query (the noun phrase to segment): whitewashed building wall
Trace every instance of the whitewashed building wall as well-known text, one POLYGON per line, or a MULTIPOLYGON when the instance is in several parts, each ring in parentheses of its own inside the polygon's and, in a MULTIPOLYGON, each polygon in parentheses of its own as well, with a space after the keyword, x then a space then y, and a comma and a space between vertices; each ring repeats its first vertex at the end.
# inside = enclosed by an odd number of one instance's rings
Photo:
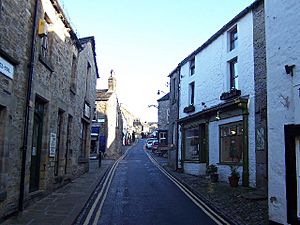
MULTIPOLYGON (((251 11, 243 17, 237 22, 238 36, 238 47, 229 53, 228 48, 228 35, 227 31, 222 34, 205 48, 195 55, 195 75, 189 76, 189 61, 181 66, 181 70, 179 115, 179 119, 183 118, 187 116, 205 110, 201 103, 204 102, 207 108, 212 107, 223 102, 219 96, 224 92, 229 91, 229 72, 228 61, 238 56, 238 62, 239 88, 241 91, 241 96, 249 95, 249 172, 249 180, 251 186, 255 186, 255 165, 256 161, 255 156, 255 115, 254 102, 255 98, 254 85, 253 27, 253 17, 251 11), (189 84, 194 81, 195 83, 195 112, 188 114, 183 111, 185 107, 189 105, 189 84)), ((215 163, 219 163, 219 125, 229 122, 225 120, 219 120, 221 121, 211 122, 209 126, 209 164, 215 163)), ((227 180, 230 171, 228 166, 219 166, 221 180, 227 180)), ((230 118, 230 122, 242 120, 241 117, 230 118)), ((185 169, 195 170, 195 165, 192 166, 188 165, 185 169)), ((181 155, 181 149, 179 149, 179 158, 181 155)), ((181 138, 179 138, 180 144, 181 147, 181 138)), ((194 174, 196 171, 189 171, 194 174)), ((199 169, 204 169, 199 167, 199 169)))
MULTIPOLYGON (((268 188, 269 192, 269 219, 280 224, 288 224, 287 220, 286 175, 285 152, 286 154, 285 143, 285 136, 284 125, 293 124, 300 125, 300 69, 299 71, 300 60, 300 1, 296 0, 265 0, 266 35, 267 65, 267 81, 268 103, 268 144, 269 148, 268 161, 269 184, 268 188), (285 65, 295 65, 293 72, 293 76, 286 74, 285 65)), ((298 195, 294 196, 298 201, 298 219, 300 218, 299 207, 299 189, 298 195)), ((299 171, 298 173, 298 189, 299 187, 299 171)))

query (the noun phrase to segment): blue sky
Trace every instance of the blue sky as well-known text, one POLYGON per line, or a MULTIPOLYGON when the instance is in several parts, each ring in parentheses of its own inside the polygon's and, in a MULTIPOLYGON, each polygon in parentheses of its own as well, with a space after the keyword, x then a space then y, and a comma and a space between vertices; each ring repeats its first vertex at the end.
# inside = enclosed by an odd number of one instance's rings
POLYGON ((168 92, 169 88, 165 85, 168 81, 168 74, 188 55, 202 44, 211 36, 236 15, 246 7, 251 4, 254 0, 155 0, 60 0, 80 38, 88 36, 95 36, 97 59, 100 76, 97 83, 97 88, 107 88, 107 81, 111 68, 115 71, 117 83, 119 102, 123 103, 127 109, 143 121, 157 121, 157 109, 153 107, 146 107, 151 104, 157 104, 156 100, 164 95, 157 95, 157 90, 168 92))

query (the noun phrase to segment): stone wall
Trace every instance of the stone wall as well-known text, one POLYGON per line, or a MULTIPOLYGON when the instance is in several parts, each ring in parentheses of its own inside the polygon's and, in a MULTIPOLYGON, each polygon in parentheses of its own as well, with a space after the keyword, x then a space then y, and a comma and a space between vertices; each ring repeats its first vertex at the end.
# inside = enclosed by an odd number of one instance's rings
MULTIPOLYGON (((168 130, 169 126, 169 111, 170 113, 169 104, 169 97, 165 98, 167 96, 165 96, 158 100, 158 129, 168 130)), ((167 95, 169 95, 168 93, 167 95)))
POLYGON ((267 188, 267 139, 266 141, 267 133, 267 80, 266 67, 265 28, 264 5, 263 3, 253 10, 253 25, 254 67, 255 94, 255 131, 256 153, 256 177, 257 187, 265 189, 267 188))
MULTIPOLYGON (((95 45, 93 37, 79 40, 68 25, 60 19, 60 7, 53 7, 50 0, 38 1, 38 19, 51 20, 52 24, 48 31, 48 48, 46 56, 42 58, 41 45, 43 37, 36 34, 35 39, 33 70, 33 78, 29 105, 28 142, 25 149, 27 154, 25 169, 25 203, 30 204, 31 200, 38 195, 45 195, 62 185, 67 181, 76 177, 88 170, 88 163, 90 143, 90 126, 94 107, 96 79, 98 74, 95 58, 95 45), (39 132, 41 143, 40 147, 33 142, 33 134, 34 120, 38 107, 38 103, 42 105, 44 113, 40 114, 42 128, 39 132), (38 161, 37 184, 36 189, 30 189, 31 167, 34 158, 37 154, 41 156, 38 161), (71 90, 72 78, 72 65, 74 55, 76 59, 76 88, 71 90), (50 155, 50 148, 51 134, 56 134, 55 155, 50 155), (84 123, 86 136, 82 139, 81 131, 84 123), (85 103, 88 107, 85 114, 84 109, 85 103)), ((0 29, 1 33, 0 40, 0 56, 13 65, 15 70, 13 77, 9 78, 1 73, 0 114, 1 121, 0 160, 0 218, 17 210, 19 196, 22 152, 25 108, 27 88, 28 68, 30 61, 31 38, 33 22, 34 1, 21 1, 1 0, 0 5, 1 10, 0 29)))
POLYGON ((176 68, 170 75, 170 88, 169 107, 170 111, 169 116, 168 140, 168 142, 171 146, 168 156, 168 163, 173 169, 177 169, 176 168, 177 163, 176 163, 178 139, 178 125, 177 121, 178 119, 179 101, 179 97, 178 95, 179 91, 179 87, 180 73, 179 75, 180 68, 176 68))
POLYGON ((18 205, 19 190, 20 184, 20 174, 21 156, 23 141, 24 117, 25 110, 27 79, 29 70, 28 67, 30 60, 30 48, 27 47, 30 45, 32 31, 33 1, 0 0, 0 51, 1 63, 4 60, 14 67, 13 77, 9 77, 0 72, 0 144, 0 218, 15 211, 18 205))

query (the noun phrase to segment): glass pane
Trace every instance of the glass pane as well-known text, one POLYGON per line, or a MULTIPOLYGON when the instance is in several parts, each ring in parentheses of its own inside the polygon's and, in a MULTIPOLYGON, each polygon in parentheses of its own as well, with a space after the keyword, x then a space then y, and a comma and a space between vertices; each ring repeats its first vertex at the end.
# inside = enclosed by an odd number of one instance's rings
POLYGON ((243 158, 242 154, 243 152, 243 144, 242 127, 242 123, 236 123, 235 125, 231 124, 227 126, 223 126, 221 129, 221 135, 225 130, 229 131, 229 135, 226 135, 220 138, 221 146, 220 144, 221 150, 220 148, 221 156, 221 162, 226 163, 233 163, 231 162, 237 163, 242 162, 243 158))
POLYGON ((185 159, 190 160, 198 160, 199 158, 199 148, 200 140, 199 131, 200 133, 198 126, 197 128, 193 128, 186 130, 185 145, 185 159))

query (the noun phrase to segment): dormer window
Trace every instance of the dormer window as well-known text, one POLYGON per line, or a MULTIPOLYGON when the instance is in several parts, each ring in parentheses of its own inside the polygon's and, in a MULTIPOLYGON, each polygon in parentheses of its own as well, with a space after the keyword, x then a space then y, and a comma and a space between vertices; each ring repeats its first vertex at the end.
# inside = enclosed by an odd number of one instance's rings
POLYGON ((193 75, 195 72, 195 57, 194 57, 190 60, 189 65, 190 63, 190 75, 193 75))
POLYGON ((235 49, 237 47, 238 43, 238 39, 237 26, 233 27, 229 32, 229 50, 231 51, 235 49))

